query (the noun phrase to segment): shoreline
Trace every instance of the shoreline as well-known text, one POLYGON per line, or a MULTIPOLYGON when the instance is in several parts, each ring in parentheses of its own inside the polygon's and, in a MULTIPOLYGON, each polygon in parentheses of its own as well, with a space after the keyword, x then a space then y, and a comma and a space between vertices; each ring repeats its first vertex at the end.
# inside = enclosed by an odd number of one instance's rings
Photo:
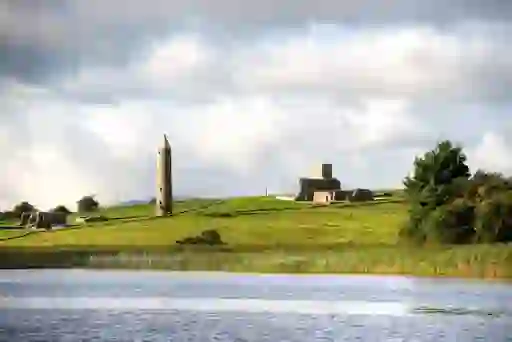
POLYGON ((0 250, 0 269, 61 269, 162 271, 179 272, 226 272, 238 274, 325 275, 357 275, 413 277, 443 279, 448 278, 508 282, 512 282, 512 248, 508 246, 471 246, 436 249, 418 248, 411 253, 411 248, 355 246, 339 250, 296 251, 276 250, 268 250, 259 252, 221 251, 192 251, 192 250, 160 252, 141 251, 55 250, 35 251, 28 248, 21 251, 0 250))
POLYGON ((339 272, 335 273, 329 272, 306 272, 296 273, 274 272, 241 271, 211 270, 199 270, 201 269, 185 270, 156 268, 124 267, 99 267, 95 266, 81 267, 75 267, 71 266, 58 268, 52 267, 2 268, 0 268, 0 272, 5 271, 35 271, 39 270, 58 271, 70 270, 81 271, 92 271, 121 272, 125 271, 136 272, 186 273, 197 274, 203 273, 214 274, 236 275, 247 276, 291 276, 295 277, 304 276, 312 276, 316 277, 325 276, 332 276, 381 277, 422 279, 464 281, 470 281, 512 285, 512 276, 500 277, 482 277, 469 275, 441 274, 434 274, 428 275, 424 274, 402 273, 379 273, 370 271, 366 273, 344 272, 339 272))

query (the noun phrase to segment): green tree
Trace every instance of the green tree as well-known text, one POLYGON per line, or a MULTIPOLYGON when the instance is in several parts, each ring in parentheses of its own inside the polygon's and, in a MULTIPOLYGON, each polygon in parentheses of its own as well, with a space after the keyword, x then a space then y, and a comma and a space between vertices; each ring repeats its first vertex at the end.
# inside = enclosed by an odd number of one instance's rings
POLYGON ((78 201, 77 202, 77 209, 79 213, 86 213, 95 211, 99 208, 99 204, 94 198, 94 196, 84 196, 78 201))
POLYGON ((473 208, 469 202, 460 202, 453 204, 454 199, 464 198, 470 183, 469 179, 471 175, 466 162, 467 158, 460 146, 455 146, 449 141, 441 141, 436 148, 415 159, 414 164, 413 175, 404 178, 405 194, 410 204, 408 223, 399 234, 403 237, 407 237, 419 242, 431 241, 436 242, 462 242, 459 240, 467 240, 471 230, 471 225, 467 221, 471 221, 473 208))
POLYGON ((35 211, 36 209, 33 205, 26 201, 23 201, 15 206, 12 211, 16 218, 20 218, 21 217, 23 213, 35 211))

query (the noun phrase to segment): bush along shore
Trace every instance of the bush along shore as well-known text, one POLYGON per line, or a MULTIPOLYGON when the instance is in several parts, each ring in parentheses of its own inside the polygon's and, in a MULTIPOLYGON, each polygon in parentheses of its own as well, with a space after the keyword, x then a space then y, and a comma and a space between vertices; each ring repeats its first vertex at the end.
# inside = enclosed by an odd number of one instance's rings
MULTIPOLYGON (((65 268, 69 267, 92 268, 152 269, 287 273, 362 273, 512 279, 512 179, 501 174, 479 170, 472 174, 468 168, 462 148, 445 141, 415 160, 413 173, 404 180, 404 190, 385 192, 390 195, 369 202, 355 203, 344 202, 321 206, 266 197, 250 197, 208 200, 177 201, 173 217, 153 218, 153 204, 148 204, 103 208, 95 203, 94 211, 105 220, 51 231, 0 230, 0 268, 65 268)), ((12 211, 17 215, 24 210, 20 207, 12 211)))

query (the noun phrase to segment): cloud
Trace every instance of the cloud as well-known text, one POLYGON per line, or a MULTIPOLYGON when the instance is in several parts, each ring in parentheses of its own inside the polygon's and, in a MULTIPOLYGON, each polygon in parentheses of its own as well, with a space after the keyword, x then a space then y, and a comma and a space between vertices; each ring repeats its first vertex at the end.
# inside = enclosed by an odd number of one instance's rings
POLYGON ((511 98, 507 91, 512 84, 512 51, 506 41, 512 25, 497 21, 505 18, 503 3, 477 13, 478 4, 471 2, 464 16, 457 12, 463 8, 446 4, 444 13, 435 1, 428 15, 420 15, 410 6, 392 8, 377 22, 375 13, 356 15, 359 5, 320 2, 313 12, 308 5, 281 12, 264 1, 241 7, 226 0, 213 5, 196 2, 158 2, 140 7, 139 2, 123 2, 123 12, 113 6, 114 2, 64 2, 58 6, 41 8, 39 21, 34 21, 34 10, 20 5, 8 8, 17 20, 0 21, 0 37, 9 37, 10 51, 0 62, 0 154, 5 162, 0 172, 0 205, 2 209, 26 199, 45 209, 61 203, 72 206, 81 195, 96 194, 102 204, 153 196, 155 153, 164 132, 170 136, 173 149, 175 192, 182 195, 223 196, 264 193, 265 189, 282 192, 296 192, 298 176, 308 175, 316 164, 332 161, 335 173, 346 186, 377 187, 397 187, 412 165, 414 156, 434 147, 438 139, 449 138, 465 144, 473 168, 482 167, 511 173, 510 159, 512 127, 503 123, 510 121, 511 98), (240 28, 241 34, 214 29, 220 24, 240 28), (318 23, 316 19, 333 15, 339 12, 331 24, 318 23), (41 24, 45 28, 37 33, 33 24, 18 28, 20 22, 41 24), (168 19, 179 14, 193 19, 173 22, 168 19), (416 19, 389 23, 393 17, 416 19), (263 18, 266 13, 274 13, 265 26, 263 18), (27 52, 27 59, 18 59, 20 50, 27 52), (204 9, 196 22, 198 6, 204 9), (360 19, 360 25, 344 18, 360 19))
MULTIPOLYGON (((509 175, 512 175, 512 160, 510 156, 512 156, 512 143, 506 140, 504 136, 493 132, 485 132, 480 143, 470 152, 469 157, 472 157, 473 165, 488 171, 499 172, 509 175)), ((512 134, 512 130, 508 132, 512 134)))
POLYGON ((254 68, 246 68, 246 61, 241 61, 240 71, 235 75, 239 87, 273 92, 293 89, 304 92, 334 92, 340 97, 352 98, 356 96, 405 96, 423 100, 452 101, 495 101, 510 98, 502 89, 512 84, 512 76, 508 70, 512 70, 511 50, 504 42, 502 34, 512 27, 491 29, 488 35, 483 35, 472 26, 456 25, 449 30, 441 31, 428 27, 379 28, 360 30, 328 27, 327 32, 321 24, 319 28, 313 25, 305 34, 292 35, 278 43, 255 47, 249 55, 254 68))
POLYGON ((0 73, 21 78, 26 81, 39 82, 65 74, 73 74, 82 68, 101 65, 106 67, 128 63, 140 57, 138 53, 149 45, 178 30, 207 31, 221 39, 225 38, 254 36, 259 31, 277 27, 286 28, 300 27, 309 22, 319 22, 378 28, 391 25, 398 26, 414 23, 443 27, 459 21, 509 22, 512 11, 512 3, 501 0, 453 0, 449 2, 442 0, 423 1, 419 0, 388 0, 340 1, 324 0, 312 2, 283 0, 278 2, 265 0, 247 3, 231 0, 220 0, 213 2, 206 0, 154 0, 141 2, 137 0, 114 0, 106 2, 101 0, 54 1, 6 0, 0 3, 0 73))

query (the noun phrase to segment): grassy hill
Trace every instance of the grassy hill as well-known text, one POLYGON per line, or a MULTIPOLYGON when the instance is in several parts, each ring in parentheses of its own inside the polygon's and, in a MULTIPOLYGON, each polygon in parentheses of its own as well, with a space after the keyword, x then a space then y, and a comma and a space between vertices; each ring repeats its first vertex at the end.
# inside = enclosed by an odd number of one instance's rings
POLYGON ((216 229, 225 241, 234 248, 247 248, 251 246, 272 247, 321 247, 347 243, 366 244, 396 244, 397 231, 407 214, 403 203, 384 202, 354 204, 348 203, 336 204, 329 207, 315 207, 310 204, 278 200, 267 197, 248 197, 225 200, 191 200, 176 203, 174 217, 164 218, 153 218, 154 207, 149 205, 121 206, 101 209, 100 214, 108 218, 108 221, 49 232, 38 232, 22 238, 1 242, 2 246, 91 246, 111 248, 118 246, 173 246, 175 241, 184 237, 198 234, 207 229, 216 229))
MULTIPOLYGON (((220 200, 189 200, 175 202, 174 217, 153 218, 154 207, 149 205, 120 206, 101 209, 100 214, 107 217, 108 221, 47 232, 34 232, 22 237, 0 241, 0 262, 8 266, 83 267, 112 267, 221 270, 267 272, 334 272, 401 273, 421 275, 442 275, 501 278, 512 277, 512 245, 483 245, 418 248, 398 244, 398 231, 407 218, 407 205, 398 193, 380 201, 362 203, 340 203, 325 207, 265 197, 249 197, 220 200), (200 248, 177 248, 175 242, 188 236, 194 236, 208 229, 216 229, 230 249, 200 248)), ((27 233, 22 231, 0 230, 0 239, 27 233)))

